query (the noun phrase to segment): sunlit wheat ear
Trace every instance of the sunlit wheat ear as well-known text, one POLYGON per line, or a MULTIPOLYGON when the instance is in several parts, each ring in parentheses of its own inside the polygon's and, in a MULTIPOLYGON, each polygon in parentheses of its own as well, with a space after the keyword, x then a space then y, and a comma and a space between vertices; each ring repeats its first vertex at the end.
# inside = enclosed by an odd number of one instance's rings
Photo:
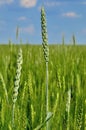
POLYGON ((31 101, 33 97, 34 92, 33 94, 32 80, 32 75, 30 71, 29 70, 28 77, 28 84, 30 93, 31 101))
POLYGON ((69 89, 68 92, 67 97, 66 110, 66 111, 68 115, 68 116, 67 129, 68 130, 70 129, 69 126, 70 121, 69 123, 70 119, 69 121, 70 115, 70 108, 71 96, 71 89, 69 89))
POLYGON ((49 54, 48 41, 47 31, 46 26, 46 19, 44 7, 42 7, 41 10, 41 22, 42 36, 42 42, 44 55, 45 61, 48 62, 49 60, 49 54))
MULTIPOLYGON (((28 83, 29 91, 31 102, 33 102, 33 95, 34 95, 32 82, 32 74, 29 70, 28 77, 28 83)), ((32 118, 31 116, 32 120, 32 124, 33 124, 35 117, 34 119, 35 114, 34 107, 33 108, 33 103, 31 103, 31 112, 32 118)))
POLYGON ((79 95, 81 90, 80 86, 81 88, 81 84, 80 75, 78 73, 76 79, 77 77, 77 88, 79 95))
POLYGON ((17 99, 19 86, 21 73, 22 65, 23 60, 22 55, 22 50, 20 48, 18 55, 17 62, 17 66, 15 79, 13 93, 13 116, 12 114, 13 118, 12 116, 13 122, 14 125, 14 116, 15 104, 17 99))
POLYGON ((56 99, 53 110, 53 117, 54 115, 54 118, 56 113, 59 100, 59 93, 57 93, 56 99))
POLYGON ((9 102, 8 99, 8 95, 6 87, 2 74, 0 72, 0 82, 3 88, 6 98, 7 104, 9 102))

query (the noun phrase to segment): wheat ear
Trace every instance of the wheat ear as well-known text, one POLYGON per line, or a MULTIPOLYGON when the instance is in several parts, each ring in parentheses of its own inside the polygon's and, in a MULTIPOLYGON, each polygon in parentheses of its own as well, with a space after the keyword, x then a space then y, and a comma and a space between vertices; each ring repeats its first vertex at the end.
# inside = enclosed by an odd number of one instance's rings
POLYGON ((45 62, 48 62, 49 60, 49 51, 48 42, 48 38, 46 26, 46 19, 44 7, 42 7, 41 10, 41 22, 42 36, 42 43, 44 55, 45 62))
POLYGON ((13 126, 14 124, 14 115, 15 105, 17 98, 18 94, 18 90, 20 85, 19 86, 21 73, 22 65, 22 60, 23 62, 22 54, 22 50, 20 48, 18 55, 17 62, 17 66, 15 79, 13 93, 13 112, 12 116, 13 126))
POLYGON ((7 103, 9 103, 8 99, 8 95, 6 87, 2 74, 0 72, 0 83, 2 84, 5 94, 7 103))

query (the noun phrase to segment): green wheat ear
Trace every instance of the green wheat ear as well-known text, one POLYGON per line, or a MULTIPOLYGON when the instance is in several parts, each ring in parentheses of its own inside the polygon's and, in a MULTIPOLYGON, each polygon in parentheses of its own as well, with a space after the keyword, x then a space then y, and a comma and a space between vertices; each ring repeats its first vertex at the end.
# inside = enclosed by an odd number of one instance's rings
POLYGON ((41 22, 42 36, 42 44, 43 46, 44 58, 47 63, 49 60, 49 54, 48 41, 47 31, 46 26, 46 19, 44 7, 42 7, 41 10, 41 22))
POLYGON ((22 54, 22 50, 20 49, 18 53, 17 62, 17 66, 15 79, 13 91, 13 112, 12 117, 13 123, 12 121, 14 127, 14 114, 15 108, 15 104, 17 100, 19 87, 20 87, 20 79, 22 66, 23 59, 22 54))
POLYGON ((16 31, 16 40, 18 40, 19 34, 19 26, 17 26, 16 31))
POLYGON ((8 94, 5 82, 3 77, 1 73, 0 74, 0 84, 3 88, 6 98, 7 103, 9 103, 8 96, 8 94))

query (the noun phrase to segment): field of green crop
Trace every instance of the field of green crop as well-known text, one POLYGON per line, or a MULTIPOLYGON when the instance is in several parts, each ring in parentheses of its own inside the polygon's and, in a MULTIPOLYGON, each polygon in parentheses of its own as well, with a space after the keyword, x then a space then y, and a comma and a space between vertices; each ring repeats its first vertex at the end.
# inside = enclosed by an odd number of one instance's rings
MULTIPOLYGON (((41 45, 18 45, 11 44, 7 45, 0 45, 0 130, 40 130, 40 127, 42 127, 41 130, 45 130, 46 128, 46 72, 46 67, 44 58, 43 54, 43 50, 41 45), (18 91, 17 95, 14 95, 17 91, 14 89, 17 83, 16 80, 18 80, 18 64, 20 68, 21 69, 19 82, 18 91), (15 101, 15 105, 14 114, 13 111, 13 107, 15 101), (21 47, 21 54, 19 53, 20 49, 21 47), (22 62, 20 63, 19 58, 22 62), (17 96, 17 99, 15 99, 16 97, 15 96, 17 96)), ((48 120, 48 124, 50 128, 47 129, 52 130, 86 130, 86 46, 70 45, 72 46, 60 45, 50 45, 49 48, 49 65, 48 72, 49 76, 48 85, 48 105, 49 113, 52 113, 53 115, 49 121, 48 120)))
MULTIPOLYGON (((64 41, 64 36, 62 40, 62 44, 56 45, 48 45, 47 31, 46 24, 46 20, 44 7, 42 7, 41 12, 41 21, 42 41, 42 45, 18 44, 14 44, 10 41, 8 45, 0 45, 0 130, 86 130, 86 45, 76 45, 75 37, 73 34, 73 45, 66 45, 64 41)), ((18 29, 17 27, 16 39, 18 39, 18 29)))

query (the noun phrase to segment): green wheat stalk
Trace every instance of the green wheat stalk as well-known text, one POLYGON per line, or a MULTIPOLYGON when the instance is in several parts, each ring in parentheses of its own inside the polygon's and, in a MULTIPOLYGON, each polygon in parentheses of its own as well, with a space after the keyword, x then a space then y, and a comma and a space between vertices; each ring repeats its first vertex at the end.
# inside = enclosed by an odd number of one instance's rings
MULTIPOLYGON (((46 65, 46 115, 48 115, 48 109, 49 111, 48 106, 48 67, 49 57, 49 53, 48 40, 47 32, 46 25, 46 21, 45 10, 43 6, 41 9, 41 24, 42 38, 42 43, 44 55, 44 57, 46 65)), ((48 121, 47 123, 47 127, 46 125, 47 130, 48 130, 48 121)))
POLYGON ((18 55, 17 62, 17 66, 15 79, 13 93, 13 108, 12 119, 13 127, 14 125, 14 118, 15 104, 17 100, 18 92, 18 91, 20 84, 19 86, 21 73, 22 65, 22 60, 23 62, 22 54, 22 50, 20 48, 18 55))

